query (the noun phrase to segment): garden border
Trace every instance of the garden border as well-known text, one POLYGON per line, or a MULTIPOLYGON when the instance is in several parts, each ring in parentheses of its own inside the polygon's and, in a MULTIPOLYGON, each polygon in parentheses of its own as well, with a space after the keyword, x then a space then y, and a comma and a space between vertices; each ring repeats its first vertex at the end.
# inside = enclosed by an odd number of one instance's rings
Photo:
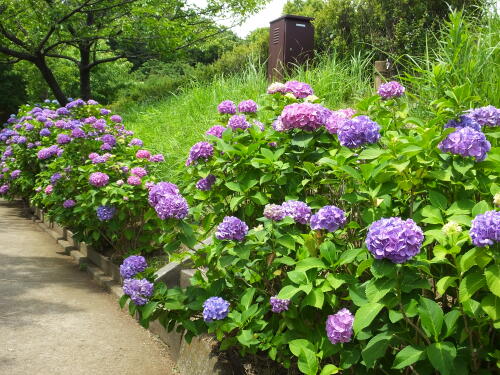
MULTIPOLYGON (((109 258, 102 255, 86 243, 75 240, 71 231, 50 220, 42 209, 30 205, 31 219, 37 224, 39 228, 50 235, 63 250, 63 254, 71 256, 79 266, 81 270, 87 271, 95 282, 116 297, 117 301, 123 296, 122 281, 118 266, 112 263, 109 258)), ((150 323, 148 330, 168 346, 170 355, 175 363, 181 375, 228 375, 233 374, 231 366, 227 360, 218 355, 217 342, 212 335, 203 335, 192 339, 191 343, 187 343, 183 338, 183 334, 174 330, 169 333, 157 320, 150 323)), ((179 263, 173 262, 167 264, 156 272, 158 281, 163 281, 170 287, 177 286, 186 287, 194 271, 179 263)))

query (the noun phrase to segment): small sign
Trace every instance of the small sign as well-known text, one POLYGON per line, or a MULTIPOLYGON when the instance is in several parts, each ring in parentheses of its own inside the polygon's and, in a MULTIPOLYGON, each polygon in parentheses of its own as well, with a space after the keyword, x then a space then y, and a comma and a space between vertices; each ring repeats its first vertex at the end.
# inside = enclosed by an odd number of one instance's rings
POLYGON ((304 24, 296 23, 297 28, 298 27, 302 27, 304 28, 307 26, 304 24))

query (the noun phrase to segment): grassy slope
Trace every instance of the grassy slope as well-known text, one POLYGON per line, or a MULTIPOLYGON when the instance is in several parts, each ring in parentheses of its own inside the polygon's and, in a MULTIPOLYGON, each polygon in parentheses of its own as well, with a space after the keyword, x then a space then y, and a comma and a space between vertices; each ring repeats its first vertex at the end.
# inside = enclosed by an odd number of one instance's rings
MULTIPOLYGON (((249 98, 258 101, 259 96, 265 93, 267 83, 264 72, 250 68, 243 74, 230 77, 220 77, 208 84, 194 83, 180 94, 161 101, 149 103, 124 103, 115 106, 115 110, 121 114, 128 128, 134 131, 152 151, 164 153, 167 159, 164 172, 165 179, 172 178, 178 168, 185 160, 190 147, 203 138, 203 134, 207 129, 216 124, 217 114, 216 106, 223 100, 229 99, 238 102, 249 98)), ((315 68, 307 70, 299 69, 291 79, 296 79, 310 83, 313 87, 317 96, 324 98, 329 108, 336 109, 370 92, 371 88, 370 80, 363 73, 367 61, 357 57, 347 62, 341 62, 333 57, 321 59, 315 68)))

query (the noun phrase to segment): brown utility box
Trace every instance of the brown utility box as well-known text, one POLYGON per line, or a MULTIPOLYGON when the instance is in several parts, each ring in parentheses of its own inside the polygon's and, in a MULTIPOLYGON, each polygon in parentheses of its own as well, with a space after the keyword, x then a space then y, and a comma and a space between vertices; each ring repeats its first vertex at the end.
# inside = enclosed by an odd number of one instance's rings
POLYGON ((268 78, 270 81, 277 80, 282 80, 284 74, 287 69, 294 65, 299 65, 304 63, 312 56, 314 47, 314 28, 311 22, 314 18, 292 15, 285 15, 270 22, 270 36, 269 49, 268 72, 268 78))

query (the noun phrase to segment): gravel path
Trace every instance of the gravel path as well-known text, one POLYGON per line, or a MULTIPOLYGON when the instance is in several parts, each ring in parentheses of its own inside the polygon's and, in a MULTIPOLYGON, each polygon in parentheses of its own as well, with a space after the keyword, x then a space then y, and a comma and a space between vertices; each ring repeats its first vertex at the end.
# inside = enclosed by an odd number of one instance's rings
POLYGON ((61 249, 50 236, 37 227, 32 221, 22 215, 21 205, 0 200, 0 374, 11 375, 68 375, 119 375, 137 374, 152 375, 176 375, 173 362, 169 357, 165 346, 152 336, 119 308, 116 300, 93 283, 85 272, 81 272, 71 257, 59 253, 61 249))

